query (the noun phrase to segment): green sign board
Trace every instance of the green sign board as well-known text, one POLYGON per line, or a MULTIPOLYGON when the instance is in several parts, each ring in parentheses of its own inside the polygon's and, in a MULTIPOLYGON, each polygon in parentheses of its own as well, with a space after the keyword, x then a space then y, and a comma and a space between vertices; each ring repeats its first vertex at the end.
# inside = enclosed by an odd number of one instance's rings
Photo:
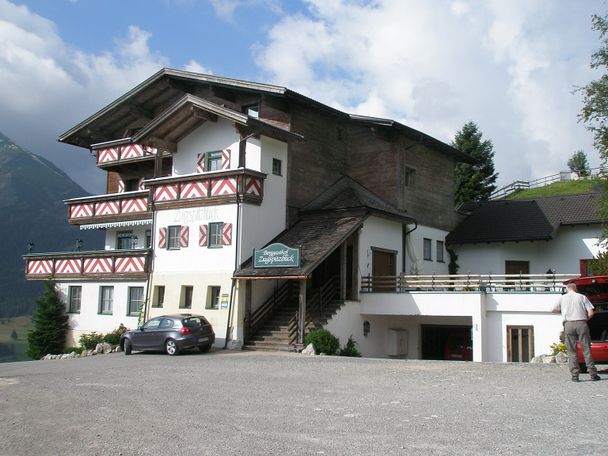
POLYGON ((253 264, 254 268, 269 268, 274 267, 278 268, 293 267, 300 267, 300 250, 296 248, 292 248, 280 243, 276 243, 259 250, 254 249, 253 258, 253 264))

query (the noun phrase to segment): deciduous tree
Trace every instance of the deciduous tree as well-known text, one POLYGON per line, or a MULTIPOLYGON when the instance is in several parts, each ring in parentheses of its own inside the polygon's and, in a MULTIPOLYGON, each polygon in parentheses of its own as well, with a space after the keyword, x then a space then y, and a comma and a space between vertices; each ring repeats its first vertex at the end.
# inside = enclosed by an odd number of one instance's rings
POLYGON ((588 177, 590 174, 590 169, 586 154, 582 150, 578 150, 580 151, 575 152, 572 157, 568 160, 567 164, 572 173, 573 172, 576 173, 578 177, 588 177))

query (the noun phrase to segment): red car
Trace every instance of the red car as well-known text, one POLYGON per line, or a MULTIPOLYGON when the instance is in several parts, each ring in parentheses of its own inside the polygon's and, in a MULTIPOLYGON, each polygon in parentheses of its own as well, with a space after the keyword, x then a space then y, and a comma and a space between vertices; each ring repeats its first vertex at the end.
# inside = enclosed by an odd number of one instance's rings
POLYGON ((472 343, 470 333, 455 333, 449 335, 446 342, 444 353, 444 359, 447 360, 472 361, 472 343))
MULTIPOLYGON (((575 283, 579 293, 586 295, 595 307, 595 316, 588 322, 591 335, 591 350, 594 361, 598 364, 608 364, 608 276, 588 276, 566 281, 565 283, 575 283)), ((582 373, 587 371, 580 345, 578 344, 578 359, 582 373)))

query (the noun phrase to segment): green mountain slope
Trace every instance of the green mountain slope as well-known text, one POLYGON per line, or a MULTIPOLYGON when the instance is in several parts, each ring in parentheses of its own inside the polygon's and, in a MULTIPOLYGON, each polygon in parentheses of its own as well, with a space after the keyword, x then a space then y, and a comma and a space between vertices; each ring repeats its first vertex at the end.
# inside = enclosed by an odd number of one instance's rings
POLYGON ((33 307, 33 300, 39 293, 42 288, 40 282, 26 282, 24 278, 24 262, 21 256, 26 253, 28 242, 34 242, 34 252, 73 250, 77 239, 83 239, 83 249, 103 248, 102 232, 81 231, 67 223, 67 209, 62 200, 69 198, 87 196, 87 192, 70 179, 67 175, 45 159, 21 148, 0 132, 0 316, 11 316, 30 312, 33 307))

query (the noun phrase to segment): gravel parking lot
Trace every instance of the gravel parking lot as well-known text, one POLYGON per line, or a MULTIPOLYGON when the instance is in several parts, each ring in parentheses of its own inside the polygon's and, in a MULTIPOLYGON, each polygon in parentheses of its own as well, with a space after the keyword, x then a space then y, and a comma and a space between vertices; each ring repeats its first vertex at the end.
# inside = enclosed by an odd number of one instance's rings
POLYGON ((566 367, 555 365, 505 364, 364 359, 253 352, 232 352, 219 350, 206 354, 194 352, 175 357, 158 354, 114 354, 78 359, 0 364, 0 455, 346 455, 489 455, 606 455, 605 436, 608 381, 590 382, 585 374, 579 384, 572 383, 566 367))

